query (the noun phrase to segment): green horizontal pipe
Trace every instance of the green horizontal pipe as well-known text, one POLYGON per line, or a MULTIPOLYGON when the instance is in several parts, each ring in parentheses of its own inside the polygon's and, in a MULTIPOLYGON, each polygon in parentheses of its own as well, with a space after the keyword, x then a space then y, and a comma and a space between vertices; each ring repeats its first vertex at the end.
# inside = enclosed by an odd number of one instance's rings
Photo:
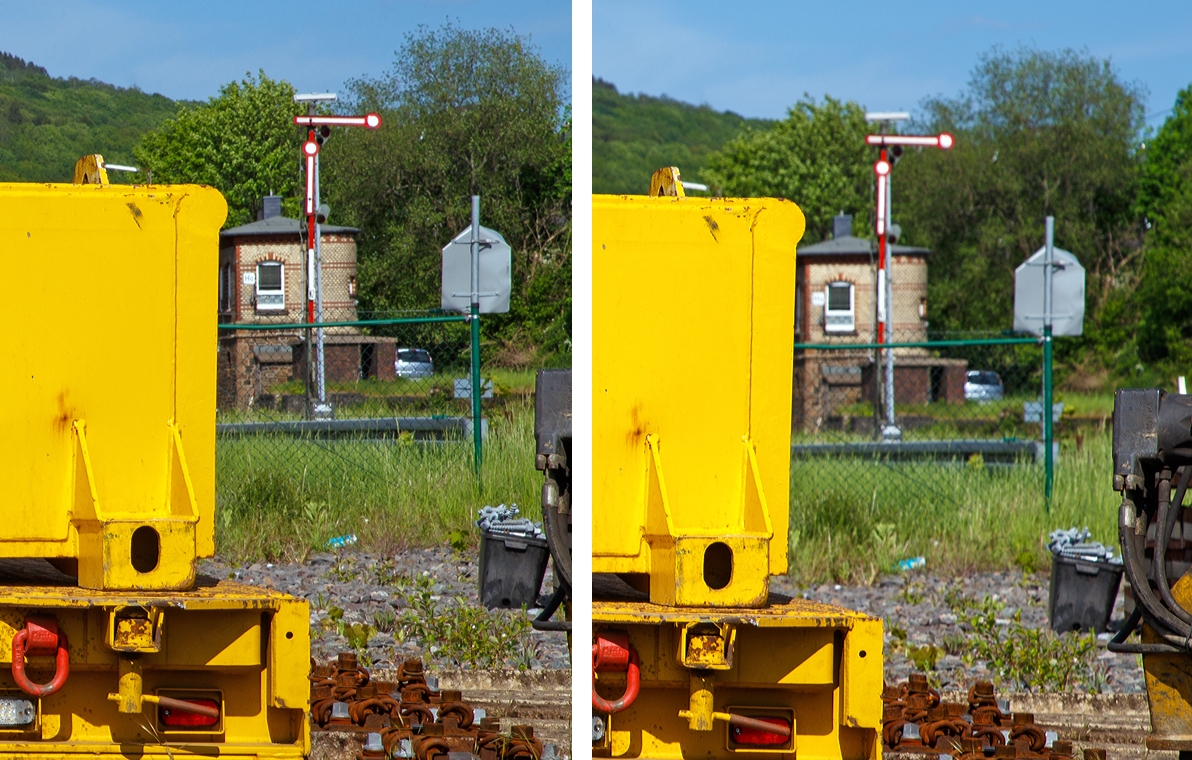
POLYGON ((800 343, 793 344, 796 350, 834 350, 857 349, 938 348, 989 345, 1013 345, 1040 344, 1040 338, 999 338, 952 340, 921 342, 867 343, 830 344, 800 343))
POLYGON ((384 325, 431 323, 466 322, 470 318, 466 315, 451 315, 449 316, 402 318, 337 322, 307 323, 284 323, 272 324, 248 323, 218 324, 218 330, 270 330, 311 329, 339 327, 379 326, 384 325))

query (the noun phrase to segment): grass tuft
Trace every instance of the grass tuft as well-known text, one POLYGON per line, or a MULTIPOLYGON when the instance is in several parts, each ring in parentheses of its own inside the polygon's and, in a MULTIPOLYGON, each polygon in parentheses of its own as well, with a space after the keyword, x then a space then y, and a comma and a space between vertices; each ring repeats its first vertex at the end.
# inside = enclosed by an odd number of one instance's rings
POLYGON ((541 519, 538 503, 541 481, 534 467, 533 405, 528 397, 509 403, 489 416, 489 434, 484 447, 484 464, 479 482, 474 474, 471 443, 425 444, 406 438, 384 441, 298 439, 268 436, 220 441, 217 456, 217 552, 234 562, 267 561, 302 561, 312 552, 325 550, 330 538, 356 534, 359 549, 383 555, 406 547, 463 542, 472 531, 476 511, 486 504, 517 503, 528 518, 541 519))
POLYGON ((924 555, 929 570, 947 575, 1017 567, 1027 570, 1050 568, 1050 557, 1045 545, 1050 530, 1088 525, 1095 539, 1116 547, 1116 495, 1111 489, 1111 432, 1093 430, 1082 437, 1080 445, 1064 440, 1056 469, 1056 480, 1050 513, 1045 511, 1042 466, 1028 463, 1007 467, 990 467, 977 457, 966 462, 880 464, 847 459, 796 461, 792 467, 790 554, 791 577, 802 584, 832 581, 870 583, 881 573, 892 572, 900 559, 924 555))

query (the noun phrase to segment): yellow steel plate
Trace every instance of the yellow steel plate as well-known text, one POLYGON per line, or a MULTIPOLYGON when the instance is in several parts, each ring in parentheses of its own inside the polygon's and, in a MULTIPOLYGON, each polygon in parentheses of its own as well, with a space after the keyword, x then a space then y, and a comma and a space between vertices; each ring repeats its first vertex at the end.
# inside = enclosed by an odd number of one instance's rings
MULTIPOLYGON (((105 514, 116 518, 187 517, 191 507, 178 501, 173 422, 186 446, 191 487, 199 512, 193 543, 199 557, 213 553, 215 368, 218 233, 226 215, 226 202, 215 189, 197 186, 86 186, 0 183, 0 257, 10 286, 5 290, 8 313, 29 318, 9 334, 0 368, 0 430, 0 513, 0 556, 79 557, 81 550, 74 524, 90 497, 75 422, 84 421, 96 494, 105 514)), ((161 563, 193 563, 195 551, 162 553, 161 563)), ((101 556, 83 558, 99 564, 101 556)))
POLYGON ((642 196, 594 196, 593 201, 593 418, 593 567, 596 572, 650 572, 655 602, 728 606, 764 603, 766 575, 786 572, 789 499, 789 460, 795 283, 795 248, 804 231, 804 216, 794 203, 775 199, 650 198, 642 196), (728 537, 734 571, 726 586, 705 583, 703 549, 717 536, 728 537), (683 562, 682 552, 689 542, 700 555, 683 562))
POLYGON ((593 601, 593 621, 599 623, 623 622, 636 624, 653 623, 732 622, 761 627, 805 628, 831 628, 851 629, 858 621, 873 620, 869 615, 810 600, 789 598, 772 593, 770 604, 759 608, 686 608, 665 606, 644 602, 622 601, 593 601))

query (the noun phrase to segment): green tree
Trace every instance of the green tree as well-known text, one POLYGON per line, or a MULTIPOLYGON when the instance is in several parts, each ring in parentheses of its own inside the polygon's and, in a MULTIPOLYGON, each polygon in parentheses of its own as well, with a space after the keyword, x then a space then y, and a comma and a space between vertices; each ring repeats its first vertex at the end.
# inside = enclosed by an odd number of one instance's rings
POLYGON ((707 105, 695 106, 663 96, 620 94, 612 83, 596 78, 593 83, 593 192, 643 194, 648 190, 651 174, 660 167, 677 165, 686 179, 699 177, 709 154, 721 147, 748 126, 758 129, 767 129, 773 125, 773 121, 745 118, 731 112, 718 112, 707 105))
POLYGON ((1043 244, 1045 215, 1056 216, 1056 244, 1075 253, 1088 272, 1085 338, 1058 342, 1057 348, 1070 364, 1082 364, 1098 353, 1106 363, 1131 340, 1129 323, 1141 254, 1141 229, 1136 209, 1144 94, 1139 87, 1123 82, 1108 62, 1070 50, 1054 53, 1023 48, 1009 52, 996 48, 979 60, 966 91, 956 98, 930 98, 923 103, 924 115, 913 128, 931 133, 948 130, 956 135, 952 151, 927 150, 909 153, 895 171, 894 215, 904 228, 904 240, 931 248, 929 291, 933 328, 1003 330, 1012 325, 1014 269, 1043 244))
POLYGON ((1148 145, 1140 183, 1139 211, 1145 215, 1151 227, 1147 236, 1145 261, 1138 301, 1142 304, 1143 316, 1138 338, 1140 358, 1148 362, 1158 362, 1186 373, 1192 364, 1192 86, 1178 93, 1172 113, 1148 145))
MULTIPOLYGON (((75 162, 84 155, 99 153, 110 163, 127 164, 133 162, 133 148, 140 136, 177 113, 178 104, 162 95, 145 93, 135 88, 118 88, 100 81, 50 77, 45 68, 0 51, 0 181, 51 182, 71 182, 75 162)), ((112 171, 110 181, 117 183, 130 181, 129 175, 112 171)))
MULTIPOLYGON (((772 129, 761 131, 748 128, 707 159, 707 167, 701 174, 718 193, 734 196, 763 196, 787 198, 799 204, 807 219, 806 242, 818 242, 830 236, 833 216, 842 210, 863 217, 872 215, 872 156, 863 139, 869 129, 861 105, 826 97, 820 105, 808 96, 788 110, 788 116, 772 129)), ((856 223, 853 229, 860 230, 864 226, 856 223)))
POLYGON ((211 185, 223 193, 230 206, 225 227, 233 227, 253 221, 262 197, 271 193, 284 196, 294 195, 298 191, 301 135, 291 119, 304 109, 293 101, 294 89, 288 82, 269 79, 262 70, 255 80, 249 73, 242 82, 232 82, 221 87, 219 95, 204 103, 184 108, 178 115, 145 135, 134 152, 139 166, 151 172, 153 181, 159 183, 195 183, 211 185))
POLYGON ((470 195, 480 194, 482 225, 501 231, 514 250, 511 313, 487 318, 501 349, 496 359, 509 364, 528 364, 545 353, 569 362, 571 291, 571 146, 569 116, 565 101, 566 71, 545 62, 526 38, 500 30, 468 31, 449 25, 437 30, 422 28, 407 37, 389 74, 350 81, 346 109, 381 111, 385 124, 376 134, 350 130, 327 141, 323 166, 324 189, 336 223, 359 227, 359 265, 362 307, 377 310, 414 309, 438 306, 442 246, 470 224, 470 195))

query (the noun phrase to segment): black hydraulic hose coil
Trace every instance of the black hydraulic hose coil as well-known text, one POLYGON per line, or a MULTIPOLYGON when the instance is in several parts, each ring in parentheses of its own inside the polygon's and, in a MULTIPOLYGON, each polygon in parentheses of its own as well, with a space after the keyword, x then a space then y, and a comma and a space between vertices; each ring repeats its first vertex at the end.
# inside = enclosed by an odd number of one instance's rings
POLYGON ((1157 598, 1151 589, 1139 543, 1145 541, 1145 513, 1139 514, 1134 502, 1124 493, 1119 515, 1119 537, 1122 550, 1124 569, 1133 590, 1136 603, 1141 609, 1146 622, 1169 643, 1185 651, 1188 647, 1189 636, 1192 632, 1192 626, 1187 624, 1157 598))
POLYGON ((1182 620, 1187 628, 1192 632, 1192 615, 1179 604, 1172 595, 1166 571, 1166 552, 1174 526, 1180 519, 1183 500, 1192 472, 1192 467, 1184 466, 1182 472, 1174 499, 1170 500, 1170 479, 1161 479, 1158 488, 1158 510, 1156 516, 1156 533, 1153 563, 1155 583, 1161 599, 1166 607, 1182 620))

